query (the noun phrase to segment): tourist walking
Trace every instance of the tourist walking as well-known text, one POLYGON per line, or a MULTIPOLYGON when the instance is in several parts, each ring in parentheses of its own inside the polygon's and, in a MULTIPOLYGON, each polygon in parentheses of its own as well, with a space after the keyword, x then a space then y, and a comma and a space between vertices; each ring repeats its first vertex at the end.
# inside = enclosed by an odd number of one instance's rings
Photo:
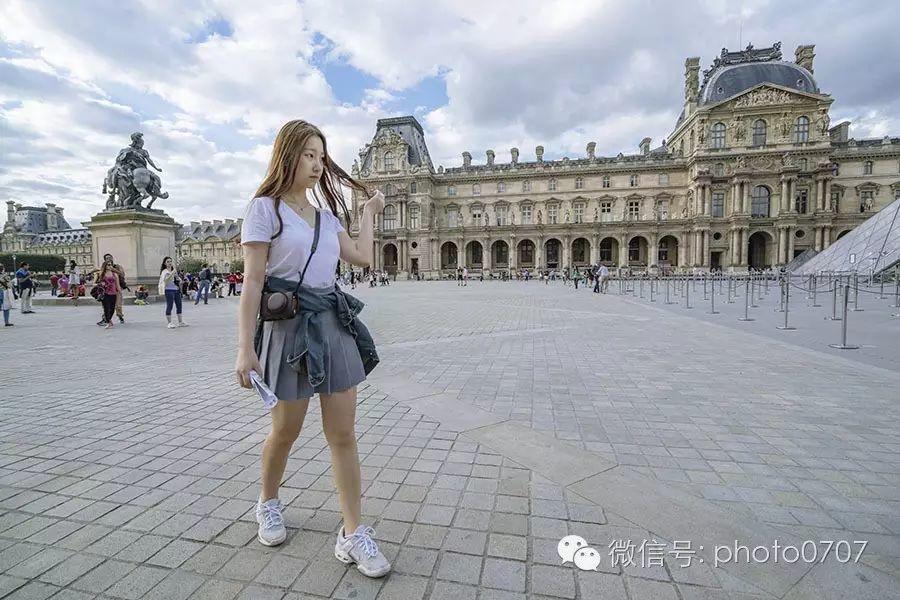
MULTIPOLYGON (((118 291, 114 308, 115 315, 119 318, 120 323, 124 323, 123 298, 123 290, 128 289, 125 279, 125 272, 123 267, 115 262, 113 255, 106 253, 103 257, 104 266, 108 263, 112 265, 112 269, 116 274, 119 280, 118 291)), ((109 322, 105 316, 97 324, 101 327, 109 322)))
POLYGON ((600 287, 600 293, 606 294, 608 290, 609 282, 609 269, 605 264, 601 264, 599 271, 600 287))
POLYGON ((182 279, 175 267, 174 260, 167 256, 162 261, 158 286, 158 293, 165 296, 166 302, 166 307, 165 312, 168 328, 173 329, 177 327, 183 327, 187 326, 182 317, 182 293, 181 289, 182 279), (172 322, 172 312, 173 304, 176 310, 177 324, 172 322))
POLYGON ((49 279, 50 285, 51 297, 56 297, 58 292, 60 276, 54 272, 49 279))
POLYGON ((80 295, 81 271, 77 264, 74 260, 70 260, 68 273, 69 291, 72 297, 74 306, 78 306, 79 297, 80 295))
POLYGON ((204 262, 198 275, 198 287, 195 301, 195 305, 198 305, 202 295, 204 304, 208 304, 208 300, 211 284, 212 277, 211 270, 206 262, 205 264, 204 262))
POLYGON ((5 269, 0 264, 0 311, 2 311, 4 326, 9 327, 13 326, 10 320, 10 312, 13 306, 13 296, 10 276, 6 274, 5 269))
POLYGON ((467 284, 469 276, 468 268, 467 267, 463 267, 462 272, 462 276, 463 286, 467 286, 467 284))
POLYGON ((117 298, 121 292, 119 275, 115 268, 112 258, 104 262, 98 274, 95 284, 101 286, 102 290, 101 302, 103 309, 103 318, 105 330, 113 328, 113 318, 116 308, 117 298))
POLYGON ((228 274, 227 278, 228 286, 228 291, 227 295, 229 296, 236 295, 236 282, 237 280, 234 272, 228 274))
POLYGON ((22 262, 16 272, 16 279, 19 291, 20 305, 21 314, 30 314, 36 312, 32 310, 32 299, 34 288, 33 274, 30 270, 30 265, 26 262, 22 262))
POLYGON ((311 395, 319 394, 324 434, 331 450, 332 466, 343 523, 335 538, 334 556, 343 563, 354 564, 363 575, 380 578, 392 567, 373 539, 374 530, 361 522, 361 475, 355 428, 357 387, 379 361, 370 334, 357 315, 364 305, 335 285, 336 269, 339 259, 359 267, 372 265, 374 219, 384 208, 384 196, 378 191, 364 205, 357 240, 352 239, 344 229, 351 219, 341 192, 343 185, 367 194, 366 188, 346 174, 327 154, 324 135, 313 125, 297 119, 284 125, 277 135, 267 174, 248 208, 241 230, 247 288, 240 301, 238 325, 239 343, 235 369, 240 385, 251 388, 251 371, 256 371, 278 399, 271 411, 272 425, 262 449, 262 487, 256 509, 259 542, 270 546, 282 543, 287 537, 278 492, 292 445, 301 431, 311 395), (283 305, 286 310, 271 314, 278 292, 298 300, 296 314, 290 301, 283 305), (309 189, 328 206, 316 209, 308 200, 309 189), (265 304, 260 298, 266 290, 265 304))

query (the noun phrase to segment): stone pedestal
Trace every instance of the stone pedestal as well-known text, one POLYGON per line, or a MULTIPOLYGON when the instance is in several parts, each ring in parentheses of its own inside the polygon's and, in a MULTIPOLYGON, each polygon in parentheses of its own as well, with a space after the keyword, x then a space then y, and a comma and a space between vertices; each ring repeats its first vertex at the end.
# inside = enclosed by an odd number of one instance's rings
POLYGON ((176 232, 180 227, 175 220, 160 210, 136 209, 106 210, 93 216, 88 226, 92 236, 92 249, 94 265, 99 266, 105 253, 112 254, 116 262, 124 268, 127 280, 131 288, 143 283, 154 290, 159 278, 160 266, 164 257, 169 256, 176 258, 176 232))

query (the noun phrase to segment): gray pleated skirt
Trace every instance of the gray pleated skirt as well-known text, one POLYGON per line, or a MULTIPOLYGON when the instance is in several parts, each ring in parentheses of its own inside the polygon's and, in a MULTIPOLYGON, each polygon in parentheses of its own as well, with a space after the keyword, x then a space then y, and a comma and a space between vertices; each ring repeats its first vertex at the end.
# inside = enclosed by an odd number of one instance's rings
MULTIPOLYGON (((286 401, 309 398, 316 394, 328 394, 342 391, 355 386, 366 379, 364 368, 354 337, 338 322, 336 310, 319 314, 328 346, 324 364, 326 373, 323 382, 314 388, 309 381, 307 373, 294 370, 286 361, 292 350, 296 325, 293 320, 269 321, 264 323, 259 360, 264 372, 264 380, 280 401, 286 401)), ((334 288, 330 286, 326 288, 308 288, 307 291, 330 293, 334 288)), ((305 357, 302 364, 305 368, 305 357)))

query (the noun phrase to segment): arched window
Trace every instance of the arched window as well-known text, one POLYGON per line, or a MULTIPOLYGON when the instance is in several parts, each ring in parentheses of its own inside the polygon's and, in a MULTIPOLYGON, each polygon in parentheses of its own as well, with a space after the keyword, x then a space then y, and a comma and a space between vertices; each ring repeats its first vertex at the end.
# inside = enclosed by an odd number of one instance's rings
POLYGON ((584 181, 583 177, 577 177, 575 180, 575 189, 583 189, 584 185, 584 181))
POLYGON ((768 188, 764 186, 755 186, 752 191, 751 196, 751 217, 765 218, 769 216, 770 196, 770 192, 768 188))
POLYGON ((804 143, 809 141, 809 119, 805 116, 801 116, 796 119, 794 129, 794 143, 804 143))
POLYGON ((752 138, 752 144, 755 146, 761 146, 766 144, 766 123, 763 119, 759 119, 754 122, 752 138))
POLYGON ((872 175, 873 173, 873 161, 865 161, 864 165, 863 174, 866 175, 872 175))
POLYGON ((555 178, 551 178, 548 183, 548 191, 556 191, 557 189, 557 181, 555 178))
POLYGON ((411 195, 417 193, 417 182, 414 181, 410 183, 409 191, 411 195))
POLYGON ((388 171, 394 170, 395 166, 394 156, 391 151, 387 151, 384 155, 384 169, 388 171))
POLYGON ((505 182, 501 181, 497 183, 497 193, 504 193, 506 189, 505 182))
POLYGON ((384 207, 383 216, 383 229, 386 231, 392 230, 396 228, 396 220, 397 216, 396 207, 393 205, 388 205, 384 207))
POLYGON ((710 140, 710 146, 713 148, 725 148, 725 137, 726 127, 724 123, 719 122, 713 125, 711 129, 710 140))

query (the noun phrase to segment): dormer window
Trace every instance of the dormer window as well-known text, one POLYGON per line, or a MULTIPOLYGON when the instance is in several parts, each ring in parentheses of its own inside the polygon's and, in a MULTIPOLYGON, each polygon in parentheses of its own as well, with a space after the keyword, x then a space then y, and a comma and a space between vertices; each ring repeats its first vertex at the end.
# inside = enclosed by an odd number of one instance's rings
POLYGON ((384 155, 384 169, 388 171, 394 170, 395 164, 393 152, 387 151, 384 155))

